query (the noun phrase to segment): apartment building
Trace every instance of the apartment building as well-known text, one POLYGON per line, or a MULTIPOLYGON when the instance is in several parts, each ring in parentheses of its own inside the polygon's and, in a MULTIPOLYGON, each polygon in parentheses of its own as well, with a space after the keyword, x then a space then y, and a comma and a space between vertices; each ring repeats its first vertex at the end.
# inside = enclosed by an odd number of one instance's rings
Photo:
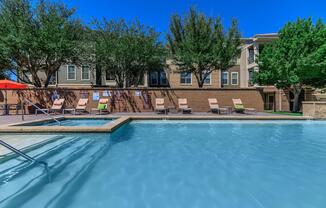
MULTIPOLYGON (((255 87, 252 81, 253 72, 258 70, 258 67, 256 63, 256 58, 259 53, 263 48, 265 44, 269 43, 278 38, 277 33, 272 33, 270 34, 258 34, 251 38, 242 38, 242 48, 240 56, 238 57, 235 65, 229 69, 225 71, 217 70, 213 72, 207 77, 205 81, 204 88, 242 88, 255 87)), ((194 75, 190 73, 182 73, 178 72, 177 67, 173 65, 171 61, 167 61, 167 66, 168 66, 165 70, 161 70, 150 72, 148 78, 148 86, 153 87, 160 87, 183 88, 198 88, 198 84, 194 75)))
MULTIPOLYGON (((253 72, 258 70, 258 67, 255 61, 256 57, 263 48, 265 44, 274 40, 278 37, 276 33, 272 33, 270 34, 258 34, 251 38, 242 38, 242 48, 240 56, 237 58, 236 65, 225 71, 217 70, 211 73, 205 80, 204 88, 242 88, 255 87, 252 82, 252 78, 253 72)), ((75 86, 79 87, 86 86, 108 86, 112 87, 117 86, 113 76, 107 73, 97 71, 95 66, 85 66, 63 65, 53 78, 51 84, 62 87, 71 87, 75 86)), ((182 88, 198 88, 197 80, 192 73, 180 73, 175 65, 173 65, 171 60, 167 60, 167 67, 163 70, 152 71, 144 76, 144 81, 142 85, 144 87, 159 87, 182 88)))

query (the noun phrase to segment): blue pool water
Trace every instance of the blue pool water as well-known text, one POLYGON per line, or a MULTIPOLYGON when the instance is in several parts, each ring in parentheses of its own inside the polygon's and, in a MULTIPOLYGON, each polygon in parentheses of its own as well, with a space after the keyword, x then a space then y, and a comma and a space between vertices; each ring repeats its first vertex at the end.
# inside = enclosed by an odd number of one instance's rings
MULTIPOLYGON (((60 120, 61 126, 101 126, 108 123, 112 121, 114 119, 108 118, 95 118, 89 119, 75 118, 73 119, 66 119, 60 120)), ((31 126, 57 126, 59 125, 58 122, 51 120, 52 121, 37 122, 39 123, 24 124, 26 127, 26 125, 31 126)))
POLYGON ((322 121, 155 121, 135 121, 125 125, 112 134, 83 134, 57 135, 52 141, 39 148, 28 152, 49 163, 52 181, 48 182, 42 168, 24 163, 18 160, 10 160, 0 164, 0 207, 59 207, 86 208, 93 207, 136 208, 198 208, 213 208, 217 207, 238 208, 324 208, 326 204, 326 130, 326 122, 322 121))

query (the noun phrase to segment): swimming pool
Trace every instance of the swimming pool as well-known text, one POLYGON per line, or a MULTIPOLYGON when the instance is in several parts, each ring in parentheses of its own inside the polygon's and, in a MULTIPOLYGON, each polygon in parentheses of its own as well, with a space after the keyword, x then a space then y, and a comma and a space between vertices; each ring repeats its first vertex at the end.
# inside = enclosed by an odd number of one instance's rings
MULTIPOLYGON (((65 119, 60 119, 60 125, 63 126, 101 126, 106 124, 112 121, 114 119, 110 118, 63 118, 65 119)), ((59 126, 59 123, 53 120, 49 120, 45 121, 37 122, 26 123, 21 126, 59 126)))
POLYGON ((325 121, 133 121, 121 127, 112 134, 67 134, 57 135, 56 139, 40 148, 31 151, 29 154, 49 162, 52 182, 48 183, 41 167, 28 167, 28 163, 23 163, 17 160, 10 160, 0 164, 0 207, 103 207, 126 208, 137 207, 153 207, 157 208, 170 207, 189 207, 268 208, 283 207, 290 208, 307 207, 320 208, 325 207, 326 201, 325 193, 326 189, 326 152, 325 121))

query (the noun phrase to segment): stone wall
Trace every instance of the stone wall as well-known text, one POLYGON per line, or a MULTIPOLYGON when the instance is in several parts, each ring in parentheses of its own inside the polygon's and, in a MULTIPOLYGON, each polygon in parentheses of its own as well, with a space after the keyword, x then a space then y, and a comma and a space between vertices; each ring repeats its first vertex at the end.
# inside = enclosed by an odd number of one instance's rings
POLYGON ((321 118, 325 119, 326 117, 326 102, 324 101, 307 101, 302 103, 303 109, 303 115, 306 116, 310 116, 316 118, 321 118))

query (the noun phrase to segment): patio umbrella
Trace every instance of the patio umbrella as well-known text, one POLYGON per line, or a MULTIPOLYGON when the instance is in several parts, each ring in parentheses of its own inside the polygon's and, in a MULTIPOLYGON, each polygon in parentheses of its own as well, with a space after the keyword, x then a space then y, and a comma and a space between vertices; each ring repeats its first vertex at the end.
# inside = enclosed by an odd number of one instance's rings
POLYGON ((20 83, 9 80, 5 80, 7 79, 3 80, 0 80, 0 89, 4 89, 5 91, 5 107, 7 110, 7 90, 22 89, 26 89, 28 86, 25 84, 20 83))

